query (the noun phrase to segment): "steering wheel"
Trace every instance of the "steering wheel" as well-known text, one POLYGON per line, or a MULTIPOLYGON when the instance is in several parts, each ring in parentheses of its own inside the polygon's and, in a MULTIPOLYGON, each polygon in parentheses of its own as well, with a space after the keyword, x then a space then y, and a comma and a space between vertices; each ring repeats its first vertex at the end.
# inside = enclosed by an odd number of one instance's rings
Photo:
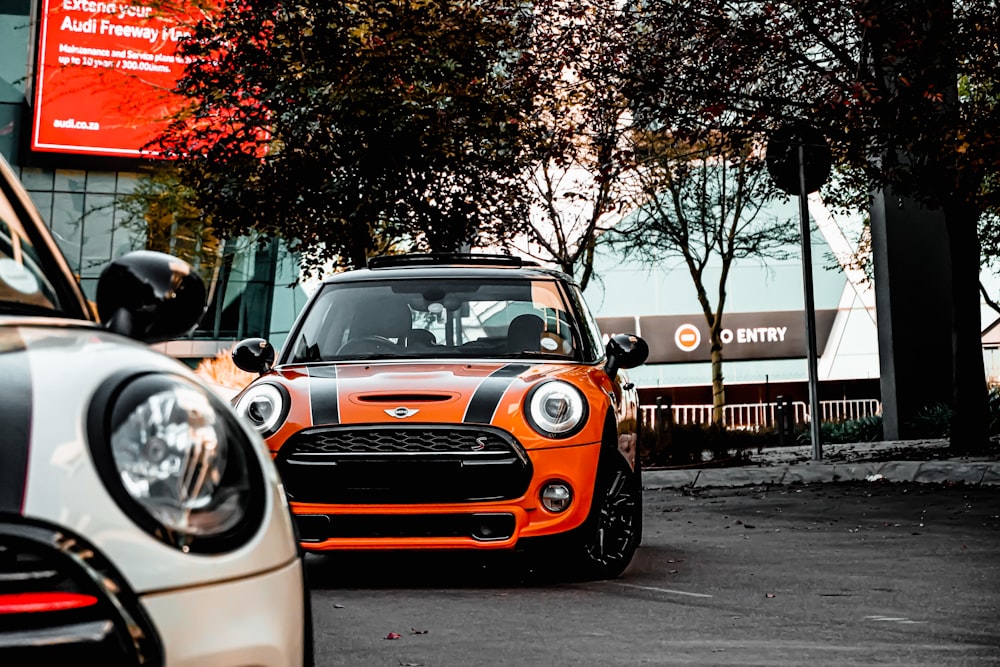
POLYGON ((349 340, 338 349, 336 355, 343 355, 392 352, 399 349, 399 345, 384 337, 375 335, 371 335, 355 339, 349 340))

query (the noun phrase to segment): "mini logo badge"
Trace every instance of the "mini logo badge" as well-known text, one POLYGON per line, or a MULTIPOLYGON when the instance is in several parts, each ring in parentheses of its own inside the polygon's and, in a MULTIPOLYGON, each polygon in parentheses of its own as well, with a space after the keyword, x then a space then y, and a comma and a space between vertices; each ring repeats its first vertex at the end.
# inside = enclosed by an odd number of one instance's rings
POLYGON ((404 419, 412 416, 418 413, 419 409, 410 409, 404 406, 401 406, 396 408, 383 410, 388 415, 400 419, 404 419))

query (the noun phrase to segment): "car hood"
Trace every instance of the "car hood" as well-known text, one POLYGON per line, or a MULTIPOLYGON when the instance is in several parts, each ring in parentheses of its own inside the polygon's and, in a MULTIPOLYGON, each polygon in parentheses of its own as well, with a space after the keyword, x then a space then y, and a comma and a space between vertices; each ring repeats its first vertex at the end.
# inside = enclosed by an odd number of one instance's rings
MULTIPOLYGON (((99 475, 88 442, 88 422, 99 387, 111 378, 144 373, 162 373, 182 376, 210 391, 188 367, 139 343, 82 322, 43 326, 15 325, 0 321, 0 372, 5 380, 4 399, 0 404, 0 419, 4 419, 4 433, 0 440, 0 511, 50 523, 80 534, 120 568, 137 592, 184 587, 225 579, 233 579, 280 566, 295 557, 295 543, 276 470, 256 434, 251 435, 269 488, 264 523, 253 539, 235 551, 206 558, 187 554, 168 546, 139 528, 118 506, 99 475)), ((98 415, 105 407, 94 405, 98 415)))
POLYGON ((257 381, 276 382, 285 386, 290 396, 289 413, 284 426, 272 439, 280 442, 302 428, 326 425, 388 423, 440 423, 491 424, 510 431, 528 441, 538 435, 526 425, 521 406, 531 388, 541 382, 557 378, 571 383, 583 392, 592 407, 608 404, 612 384, 600 368, 581 364, 519 362, 474 362, 452 363, 431 362, 322 364, 284 367, 257 381))

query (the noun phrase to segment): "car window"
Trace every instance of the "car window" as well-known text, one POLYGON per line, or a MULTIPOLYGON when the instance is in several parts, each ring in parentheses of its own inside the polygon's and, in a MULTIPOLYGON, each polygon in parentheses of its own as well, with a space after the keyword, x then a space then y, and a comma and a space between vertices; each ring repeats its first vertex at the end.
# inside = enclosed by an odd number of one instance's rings
POLYGON ((520 279, 419 279, 327 284, 311 303, 292 337, 286 361, 295 363, 360 358, 428 357, 463 358, 544 358, 579 360, 581 354, 579 324, 565 290, 554 280, 520 279))
POLYGON ((50 311, 59 311, 60 307, 56 291, 46 276, 43 266, 35 249, 7 199, 0 193, 0 313, 44 314, 50 311))

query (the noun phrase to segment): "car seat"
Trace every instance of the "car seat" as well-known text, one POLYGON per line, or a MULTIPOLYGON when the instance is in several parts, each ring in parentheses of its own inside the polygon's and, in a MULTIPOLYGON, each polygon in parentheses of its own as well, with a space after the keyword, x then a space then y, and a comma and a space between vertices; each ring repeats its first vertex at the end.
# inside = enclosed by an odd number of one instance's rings
POLYGON ((406 303, 401 301, 380 301, 363 312, 358 312, 348 338, 352 340, 371 336, 378 336, 402 343, 411 330, 412 322, 412 314, 406 303))
POLYGON ((510 323, 507 332, 507 352, 514 353, 529 351, 536 352, 540 350, 540 342, 542 333, 544 329, 544 322, 539 316, 527 313, 516 316, 510 323))
POLYGON ((425 329, 411 329, 406 336, 406 347, 428 348, 436 345, 436 338, 433 333, 425 329))

